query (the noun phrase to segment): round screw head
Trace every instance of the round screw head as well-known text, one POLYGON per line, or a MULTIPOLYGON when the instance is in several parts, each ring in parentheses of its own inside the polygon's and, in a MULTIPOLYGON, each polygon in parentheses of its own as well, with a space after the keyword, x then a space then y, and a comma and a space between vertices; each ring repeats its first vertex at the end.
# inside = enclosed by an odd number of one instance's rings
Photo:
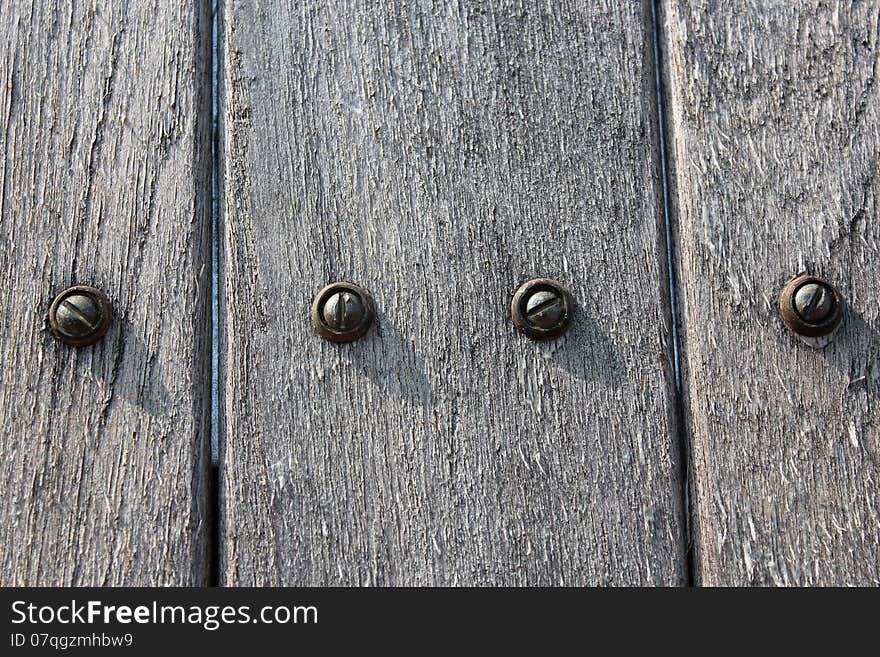
POLYGON ((49 311, 50 328, 57 339, 72 346, 88 346, 100 340, 107 332, 112 320, 112 307, 106 296, 98 289, 88 286, 75 286, 65 290, 55 297, 49 311))
POLYGON ((812 346, 825 346, 842 321, 844 305, 842 297, 833 285, 820 277, 809 275, 800 275, 786 283, 780 295, 779 303, 781 316, 788 327, 812 346))
POLYGON ((339 291, 333 293, 324 303, 322 310, 322 316, 326 325, 338 332, 349 332, 363 321, 365 310, 364 304, 359 296, 349 291, 339 291))
POLYGON ((554 290, 543 289, 533 293, 527 298, 525 318, 529 325, 537 329, 549 330, 558 325, 565 313, 565 300, 554 290))
POLYGON ((825 285, 815 282, 809 282, 800 286, 795 292, 794 303, 795 310, 802 320, 810 324, 819 324, 825 321, 830 315, 834 308, 833 292, 825 285))
POLYGON ((364 289, 351 283, 337 282, 324 287, 314 298, 311 310, 311 317, 314 328, 319 335, 332 342, 342 343, 354 341, 364 335, 372 323, 374 314, 371 295, 364 289))
POLYGON ((558 282, 548 279, 532 279, 521 285, 514 295, 511 305, 511 318, 515 325, 522 333, 535 340, 549 340, 560 336, 570 327, 574 312, 575 304, 572 295, 558 282))

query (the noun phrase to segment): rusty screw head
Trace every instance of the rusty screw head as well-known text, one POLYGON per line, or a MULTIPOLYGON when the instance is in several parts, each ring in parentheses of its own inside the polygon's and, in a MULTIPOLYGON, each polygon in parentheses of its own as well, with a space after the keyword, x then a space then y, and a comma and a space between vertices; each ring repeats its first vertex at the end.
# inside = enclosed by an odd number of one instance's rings
POLYGON ((100 340, 107 332, 112 321, 112 307, 106 296, 98 289, 88 286, 74 286, 65 290, 55 297, 49 311, 49 321, 51 329, 57 339, 72 346, 88 346, 100 340))
POLYGON ((335 342, 342 343, 354 341, 364 335, 372 323, 374 314, 371 295, 364 289, 351 283, 339 282, 328 285, 322 289, 313 300, 311 311, 312 322, 317 333, 326 339, 335 342))
POLYGON ((789 281, 783 288, 779 301, 781 316, 790 329, 814 346, 824 346, 841 323, 844 303, 841 296, 831 283, 819 277, 810 275, 800 275, 789 281))
POLYGON ((548 279, 533 279, 521 285, 514 295, 511 305, 511 318, 517 328, 525 335, 536 340, 549 340, 560 336, 569 329, 574 314, 575 304, 572 295, 558 282, 548 279))

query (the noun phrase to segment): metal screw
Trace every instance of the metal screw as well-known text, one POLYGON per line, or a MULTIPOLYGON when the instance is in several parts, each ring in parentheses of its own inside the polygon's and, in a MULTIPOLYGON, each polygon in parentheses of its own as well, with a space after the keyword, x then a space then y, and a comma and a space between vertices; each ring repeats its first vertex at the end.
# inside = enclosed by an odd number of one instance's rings
POLYGON ((541 340, 553 339, 563 334, 570 326, 574 313, 575 304, 572 295, 558 282, 548 279, 533 279, 521 285, 514 295, 511 305, 511 318, 518 329, 532 339, 541 340))
POLYGON ((326 324, 335 331, 344 332, 348 331, 360 324, 364 317, 365 309, 360 297, 348 291, 340 291, 333 294, 325 301, 322 311, 322 315, 326 324))
POLYGON ((540 290, 530 295, 527 300, 525 317, 528 323, 533 327, 546 330, 550 330, 559 323, 564 314, 565 306, 563 298, 554 290, 540 290))
POLYGON ((784 286, 779 298, 780 312, 785 324, 807 343, 815 347, 823 347, 830 342, 834 333, 842 321, 844 304, 843 299, 833 285, 820 277, 809 275, 800 275, 791 280, 784 286))
POLYGON ((366 333, 373 320, 373 307, 371 295, 364 289, 351 283, 337 282, 324 287, 315 297, 312 304, 311 315, 313 326, 318 334, 330 341, 341 343, 354 341, 366 333))
POLYGON ((797 313, 804 321, 810 324, 819 324, 826 320, 834 308, 833 293, 824 285, 814 282, 810 282, 800 286, 795 293, 794 306, 797 313))
POLYGON ((55 297, 49 311, 49 319, 50 327, 56 338, 65 343, 74 346, 87 346, 95 343, 106 334, 112 321, 112 307, 106 296, 98 289, 88 286, 75 286, 65 290, 55 297))

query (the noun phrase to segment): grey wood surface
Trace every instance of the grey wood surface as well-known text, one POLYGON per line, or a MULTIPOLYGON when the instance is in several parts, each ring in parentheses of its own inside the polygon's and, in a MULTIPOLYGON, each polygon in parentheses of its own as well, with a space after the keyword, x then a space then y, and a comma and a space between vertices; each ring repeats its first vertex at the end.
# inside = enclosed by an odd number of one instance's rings
POLYGON ((222 20, 222 306, 221 582, 227 584, 677 584, 686 580, 680 484, 673 414, 650 19, 640 2, 290 2, 227 2, 222 20), (568 284, 581 305, 572 332, 558 342, 537 346, 516 333, 508 318, 510 298, 519 282, 534 276, 553 276, 568 284), (359 342, 339 347, 315 336, 307 316, 312 295, 332 280, 349 280, 369 288, 377 302, 378 324, 359 342))
POLYGON ((210 185, 210 15, 192 2, 127 3, 123 2, 79 3, 8 0, 0 5, 0 203, 0 487, 0 584, 199 584, 206 581, 205 475, 207 462, 206 396, 209 392, 210 185), (107 293, 118 311, 108 336, 96 346, 76 349, 57 343, 47 329, 46 314, 54 294, 73 283, 97 285, 107 293))
POLYGON ((669 122, 680 233, 679 266, 689 431, 692 438, 700 580, 705 584, 880 584, 880 315, 880 227, 878 208, 880 140, 877 80, 879 3, 690 2, 663 2, 669 122), (850 306, 837 341, 821 352, 802 344, 783 326, 776 309, 778 293, 785 280, 802 271, 824 275, 838 285, 850 306))

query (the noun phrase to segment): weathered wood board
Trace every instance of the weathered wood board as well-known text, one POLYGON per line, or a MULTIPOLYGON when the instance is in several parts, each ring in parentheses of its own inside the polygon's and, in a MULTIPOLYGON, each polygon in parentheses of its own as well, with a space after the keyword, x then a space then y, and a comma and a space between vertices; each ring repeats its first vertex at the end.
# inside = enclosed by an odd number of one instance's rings
POLYGON ((692 438, 700 580, 705 584, 880 584, 880 288, 880 224, 877 213, 880 119, 876 78, 880 3, 763 2, 699 3, 672 1, 662 3, 670 139, 680 232, 679 273, 689 429, 692 438), (784 281, 802 271, 823 275, 835 283, 849 301, 849 311, 837 340, 821 352, 802 344, 782 325, 775 304, 784 281))
POLYGON ((680 480, 673 414, 650 15, 640 2, 284 2, 227 2, 222 18, 222 290, 221 583, 230 585, 447 584, 678 584, 686 580, 680 480), (534 276, 555 277, 568 285, 581 305, 573 330, 558 342, 538 346, 516 333, 508 318, 510 298, 520 282, 534 276), (339 346, 314 335, 307 314, 313 294, 333 280, 349 280, 369 288, 377 304, 378 324, 357 343, 339 346))
POLYGON ((66 3, 7 0, 0 7, 0 193, 0 462, 0 585, 90 585, 200 584, 207 581, 205 480, 209 431, 205 425, 209 387, 210 213, 210 9, 191 2, 127 3, 105 2, 66 3), (108 336, 97 346, 75 349, 54 341, 45 319, 53 296, 74 282, 101 287, 115 304, 116 317, 108 336))

